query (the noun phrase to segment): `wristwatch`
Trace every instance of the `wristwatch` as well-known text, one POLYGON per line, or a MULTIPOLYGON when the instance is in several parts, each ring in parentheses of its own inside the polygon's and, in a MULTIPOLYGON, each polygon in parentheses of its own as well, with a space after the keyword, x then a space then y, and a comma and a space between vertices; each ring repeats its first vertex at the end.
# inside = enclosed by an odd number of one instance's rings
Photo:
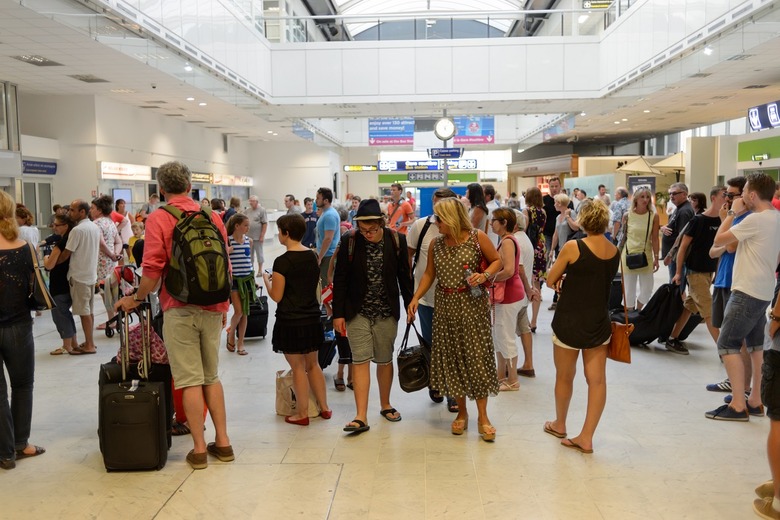
POLYGON ((730 208, 727 212, 727 216, 734 216, 735 214, 736 213, 732 210, 730 208))
POLYGON ((137 302, 141 302, 144 300, 142 299, 138 299, 137 297, 137 293, 134 293, 133 296, 133 301, 137 302))

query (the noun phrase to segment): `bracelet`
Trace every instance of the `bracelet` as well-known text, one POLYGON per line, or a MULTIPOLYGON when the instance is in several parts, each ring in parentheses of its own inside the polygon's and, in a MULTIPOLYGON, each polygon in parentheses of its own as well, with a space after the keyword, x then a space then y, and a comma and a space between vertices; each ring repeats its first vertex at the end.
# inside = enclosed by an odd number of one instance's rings
POLYGON ((780 316, 778 316, 774 315, 770 310, 769 316, 768 316, 770 320, 775 321, 780 321, 780 316))

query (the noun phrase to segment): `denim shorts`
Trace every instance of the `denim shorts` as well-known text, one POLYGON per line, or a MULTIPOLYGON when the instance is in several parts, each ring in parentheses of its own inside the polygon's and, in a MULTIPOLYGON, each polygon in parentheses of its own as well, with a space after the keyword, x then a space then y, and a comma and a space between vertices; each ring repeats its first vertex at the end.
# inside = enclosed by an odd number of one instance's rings
POLYGON ((720 329, 723 323, 726 306, 730 297, 731 292, 730 288, 713 287, 712 302, 712 307, 711 318, 713 327, 720 329))
POLYGON ((725 310, 724 318, 718 341, 718 355, 735 354, 739 353, 744 339, 748 353, 762 349, 764 344, 764 331, 766 323, 766 311, 769 305, 769 301, 760 300, 752 297, 740 291, 732 291, 725 310))

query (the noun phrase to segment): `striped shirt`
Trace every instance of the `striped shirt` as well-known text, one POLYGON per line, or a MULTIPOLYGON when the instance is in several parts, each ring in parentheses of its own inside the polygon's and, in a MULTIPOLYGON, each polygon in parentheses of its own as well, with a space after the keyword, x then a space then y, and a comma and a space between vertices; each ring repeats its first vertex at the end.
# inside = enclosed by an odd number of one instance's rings
POLYGON ((241 277, 250 275, 253 271, 253 266, 252 262, 250 241, 249 237, 245 235, 243 244, 237 243, 231 235, 229 238, 229 246, 233 248, 229 256, 232 268, 232 275, 235 277, 241 277))

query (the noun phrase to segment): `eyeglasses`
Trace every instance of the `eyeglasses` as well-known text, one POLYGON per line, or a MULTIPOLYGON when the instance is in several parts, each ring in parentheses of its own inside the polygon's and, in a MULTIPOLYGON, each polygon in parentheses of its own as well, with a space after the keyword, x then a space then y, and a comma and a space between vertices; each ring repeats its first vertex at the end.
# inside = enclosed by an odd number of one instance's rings
POLYGON ((53 225, 54 227, 63 226, 67 226, 67 224, 63 223, 56 223, 56 221, 53 225))
POLYGON ((677 195, 685 193, 686 192, 679 191, 675 191, 677 192, 669 192, 669 195, 672 196, 677 196, 677 195))
POLYGON ((741 198, 742 196, 742 194, 741 193, 737 194, 729 192, 728 192, 726 193, 725 194, 726 198, 731 199, 737 198, 741 198))
POLYGON ((362 235, 366 236, 367 235, 371 235, 375 234, 381 230, 381 227, 378 226, 366 229, 359 226, 359 231, 362 235))

